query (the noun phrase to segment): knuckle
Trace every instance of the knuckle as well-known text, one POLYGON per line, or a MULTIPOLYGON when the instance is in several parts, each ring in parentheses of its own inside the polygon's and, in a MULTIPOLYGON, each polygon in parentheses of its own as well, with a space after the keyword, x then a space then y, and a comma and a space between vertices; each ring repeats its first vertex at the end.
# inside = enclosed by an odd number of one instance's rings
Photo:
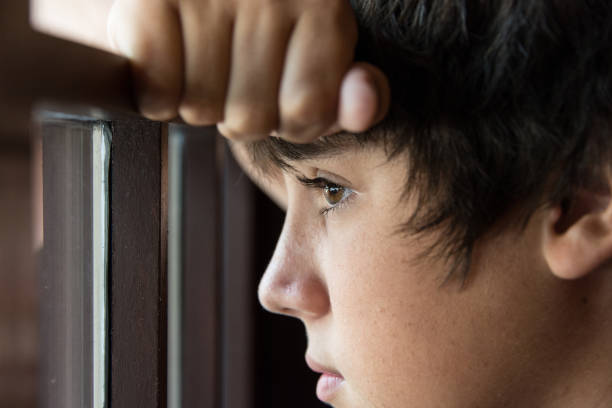
POLYGON ((233 141, 241 141, 241 136, 232 131, 226 126, 222 123, 218 123, 217 125, 217 129, 220 134, 226 138, 233 141))
POLYGON ((225 125, 233 134, 242 135, 246 137, 264 135, 268 134, 275 129, 277 122, 277 113, 267 105, 260 104, 255 106, 251 105, 229 106, 226 110, 225 115, 225 125))
POLYGON ((138 107, 143 116, 151 120, 162 121, 169 120, 175 118, 177 114, 178 104, 178 98, 175 98, 173 90, 151 83, 140 83, 137 87, 138 91, 137 94, 138 107))
POLYGON ((284 124, 300 127, 309 126, 324 126, 332 124, 336 118, 337 101, 337 96, 323 91, 305 91, 295 96, 286 98, 281 106, 281 115, 284 124))
POLYGON ((244 133, 238 132, 227 126, 225 122, 217 124, 217 128, 220 134, 226 138, 235 142, 248 142, 263 139, 267 136, 262 134, 244 133))
POLYGON ((170 120, 176 117, 177 111, 175 107, 171 104, 162 104, 158 103, 154 104, 143 102, 140 107, 140 111, 144 117, 154 121, 165 121, 170 120))
POLYGON ((223 103, 188 96, 183 98, 179 108, 179 113, 183 120, 189 124, 198 126, 211 125, 223 121, 223 103))
POLYGON ((154 71, 141 69, 134 67, 135 87, 139 109, 144 116, 153 120, 168 120, 176 117, 179 104, 180 92, 180 87, 176 82, 166 78, 160 78, 156 76, 154 71))

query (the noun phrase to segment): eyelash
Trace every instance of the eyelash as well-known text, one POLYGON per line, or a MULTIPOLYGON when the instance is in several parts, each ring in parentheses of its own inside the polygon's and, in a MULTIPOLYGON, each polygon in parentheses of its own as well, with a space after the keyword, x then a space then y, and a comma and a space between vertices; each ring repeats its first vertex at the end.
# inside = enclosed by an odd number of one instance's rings
POLYGON ((349 188, 330 181, 324 178, 319 177, 314 179, 299 177, 298 179, 300 183, 307 187, 316 189, 322 191, 326 188, 332 187, 341 188, 345 191, 343 197, 337 204, 324 208, 320 211, 320 215, 327 216, 335 211, 345 207, 353 196, 355 192, 349 188))

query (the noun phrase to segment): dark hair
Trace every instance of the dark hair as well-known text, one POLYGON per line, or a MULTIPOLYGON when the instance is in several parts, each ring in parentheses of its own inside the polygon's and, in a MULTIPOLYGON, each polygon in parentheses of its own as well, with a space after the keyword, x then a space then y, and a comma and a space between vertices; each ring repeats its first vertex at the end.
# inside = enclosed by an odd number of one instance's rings
MULTIPOLYGON (((378 65, 389 76, 392 92, 391 112, 382 123, 355 139, 384 141, 391 158, 404 151, 409 153, 407 194, 412 194, 419 199, 418 211, 403 225, 403 231, 419 233, 442 228, 441 238, 431 250, 453 261, 451 270, 466 273, 475 241, 512 208, 520 207, 523 223, 541 205, 552 204, 571 205, 573 193, 582 188, 590 188, 596 171, 609 163, 612 141, 609 124, 612 107, 612 1, 605 0, 351 0, 361 30, 356 57, 378 65)), ((278 139, 271 139, 256 147, 278 162, 304 151, 278 139)))

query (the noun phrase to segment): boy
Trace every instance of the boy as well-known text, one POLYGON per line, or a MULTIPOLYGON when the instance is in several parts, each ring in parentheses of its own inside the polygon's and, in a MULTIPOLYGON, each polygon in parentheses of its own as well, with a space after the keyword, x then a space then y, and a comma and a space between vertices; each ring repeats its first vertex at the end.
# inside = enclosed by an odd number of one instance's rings
POLYGON ((607 1, 573 2, 521 0, 488 2, 451 0, 329 1, 166 1, 118 1, 111 19, 116 46, 134 60, 143 112, 159 120, 179 115, 192 124, 218 123, 223 134, 238 141, 232 147, 247 172, 287 213, 283 231, 259 288, 260 301, 266 309, 301 319, 308 333, 307 363, 322 376, 317 387, 318 398, 336 407, 611 407, 612 403, 612 229, 610 120, 612 105, 612 5, 607 1), (356 56, 364 63, 352 63, 358 27, 356 56))

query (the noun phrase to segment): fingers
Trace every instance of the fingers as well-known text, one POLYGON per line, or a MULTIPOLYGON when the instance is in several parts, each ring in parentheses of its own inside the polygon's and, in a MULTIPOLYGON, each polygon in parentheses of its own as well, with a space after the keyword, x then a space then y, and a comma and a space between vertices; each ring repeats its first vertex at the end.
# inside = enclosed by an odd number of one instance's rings
POLYGON ((124 55, 131 59, 134 73, 137 103, 142 113, 147 117, 157 120, 167 120, 176 116, 178 104, 181 96, 183 72, 182 42, 179 17, 175 9, 164 0, 150 0, 145 2, 136 0, 119 0, 114 4, 109 17, 109 37, 114 47, 124 55))
POLYGON ((338 113, 338 127, 344 130, 356 133, 363 132, 382 120, 388 111, 390 103, 390 90, 387 78, 379 69, 370 64, 364 63, 355 63, 343 78, 340 93, 340 99, 338 113))
POLYGON ((300 18, 289 43, 282 81, 279 100, 280 108, 280 135, 290 141, 304 143, 312 141, 318 137, 336 121, 340 84, 351 63, 357 38, 357 32, 355 23, 351 16, 344 14, 344 9, 331 7, 322 11, 304 13, 300 18))
POLYGON ((227 136, 244 140, 264 138, 278 126, 278 96, 288 39, 293 26, 293 19, 286 15, 285 11, 278 2, 270 2, 270 4, 257 10, 246 10, 239 15, 236 24, 233 41, 231 74, 225 107, 225 119, 222 126, 227 136))
POLYGON ((223 120, 223 113, 229 77, 233 23, 231 15, 215 2, 207 5, 197 1, 180 1, 180 12, 181 16, 185 58, 184 91, 179 110, 180 116, 188 123, 195 125, 211 125, 223 120))
POLYGON ((328 0, 321 2, 250 0, 116 0, 109 19, 109 32, 117 49, 132 60, 138 104, 144 115, 155 120, 170 120, 178 114, 188 123, 194 125, 208 125, 218 123, 221 133, 235 140, 254 140, 275 133, 293 142, 308 143, 323 135, 340 131, 361 132, 380 121, 388 110, 390 97, 388 81, 380 70, 366 63, 353 63, 353 53, 357 38, 357 27, 348 0, 328 0))

